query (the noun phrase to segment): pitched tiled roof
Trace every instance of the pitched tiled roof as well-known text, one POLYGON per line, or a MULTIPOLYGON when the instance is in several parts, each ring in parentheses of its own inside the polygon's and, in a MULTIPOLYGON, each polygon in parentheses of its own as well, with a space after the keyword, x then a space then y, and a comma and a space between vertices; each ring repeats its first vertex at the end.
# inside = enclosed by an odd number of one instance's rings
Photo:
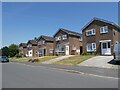
POLYGON ((81 30, 83 30, 88 26, 94 21, 99 21, 110 24, 114 26, 119 29, 120 29, 120 26, 113 22, 112 22, 102 19, 94 17, 89 23, 84 26, 81 30))
POLYGON ((41 35, 38 39, 39 41, 41 37, 42 38, 47 41, 53 41, 54 40, 53 37, 41 35))
POLYGON ((20 43, 19 46, 22 47, 27 47, 27 43, 20 43))
POLYGON ((61 28, 55 33, 54 37, 59 31, 62 31, 70 35, 78 36, 82 36, 82 34, 80 34, 80 33, 69 30, 61 28))
POLYGON ((37 41, 35 40, 30 40, 26 43, 28 44, 29 43, 36 45, 37 45, 37 41))

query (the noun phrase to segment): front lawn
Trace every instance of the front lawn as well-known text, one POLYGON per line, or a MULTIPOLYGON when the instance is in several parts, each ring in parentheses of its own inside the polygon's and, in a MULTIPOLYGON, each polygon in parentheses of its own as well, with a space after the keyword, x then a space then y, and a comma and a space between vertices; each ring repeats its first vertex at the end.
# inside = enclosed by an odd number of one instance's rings
POLYGON ((13 57, 8 59, 10 59, 10 60, 23 62, 27 62, 29 59, 30 58, 23 57, 21 58, 13 57))
POLYGON ((54 63, 54 64, 58 64, 71 65, 76 65, 90 58, 95 57, 95 55, 79 55, 71 57, 70 57, 66 59, 61 60, 54 63))
POLYGON ((38 62, 42 62, 50 59, 56 58, 58 56, 45 56, 41 57, 27 57, 29 58, 25 57, 19 58, 13 57, 9 59, 12 60, 22 62, 26 62, 30 60, 31 59, 38 59, 38 62))
POLYGON ((40 60, 38 61, 41 62, 52 59, 57 58, 57 56, 44 56, 36 59, 40 60))

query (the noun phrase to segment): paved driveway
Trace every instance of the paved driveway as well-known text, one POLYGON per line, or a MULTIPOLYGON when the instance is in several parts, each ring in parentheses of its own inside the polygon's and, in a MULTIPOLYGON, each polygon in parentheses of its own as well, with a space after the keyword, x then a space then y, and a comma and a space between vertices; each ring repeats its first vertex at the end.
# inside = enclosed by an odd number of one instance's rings
POLYGON ((73 56, 75 55, 64 55, 66 56, 62 56, 52 59, 42 62, 40 63, 45 64, 51 64, 58 61, 68 58, 73 56))
POLYGON ((95 57, 94 57, 83 62, 78 65, 82 66, 86 66, 93 67, 105 68, 109 68, 118 69, 118 65, 110 64, 109 62, 113 60, 113 56, 97 56, 95 57))

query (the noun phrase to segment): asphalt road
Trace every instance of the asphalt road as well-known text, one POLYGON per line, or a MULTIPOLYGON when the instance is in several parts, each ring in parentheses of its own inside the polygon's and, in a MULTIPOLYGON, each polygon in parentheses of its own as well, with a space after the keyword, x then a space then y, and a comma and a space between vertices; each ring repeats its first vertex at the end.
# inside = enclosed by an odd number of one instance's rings
POLYGON ((113 78, 100 77, 89 75, 81 74, 66 72, 62 70, 55 69, 41 66, 41 67, 32 66, 28 65, 13 63, 7 63, 2 65, 2 88, 118 88, 118 80, 113 78))

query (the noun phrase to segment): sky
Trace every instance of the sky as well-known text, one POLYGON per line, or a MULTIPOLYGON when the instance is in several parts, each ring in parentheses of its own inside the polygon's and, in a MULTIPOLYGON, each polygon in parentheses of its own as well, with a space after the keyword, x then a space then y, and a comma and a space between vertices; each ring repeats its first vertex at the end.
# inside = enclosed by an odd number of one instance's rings
POLYGON ((60 2, 36 2, 3 2, 2 5, 2 46, 8 46, 13 43, 16 44, 18 44, 22 42, 26 42, 31 39, 34 39, 34 37, 39 37, 40 35, 44 35, 53 36, 59 28, 64 28, 73 31, 81 33, 81 29, 92 19, 95 17, 103 19, 114 22, 114 23, 118 23, 118 3, 116 2, 102 2, 104 3, 96 2, 74 2, 76 3, 70 2, 60 2))

